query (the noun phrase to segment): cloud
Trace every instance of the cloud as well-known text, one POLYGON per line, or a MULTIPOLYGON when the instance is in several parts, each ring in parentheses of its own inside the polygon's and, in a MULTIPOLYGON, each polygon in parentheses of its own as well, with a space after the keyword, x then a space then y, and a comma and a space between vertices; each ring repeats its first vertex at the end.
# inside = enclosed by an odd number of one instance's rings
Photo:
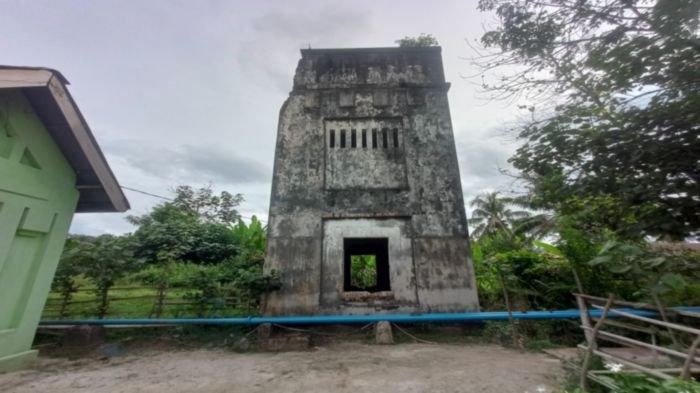
MULTIPOLYGON (((71 81, 70 89, 97 138, 119 182, 126 186, 170 197, 175 186, 185 184, 200 187, 211 183, 217 191, 225 190, 244 194, 246 198, 240 209, 243 214, 265 216, 268 209, 278 111, 291 88, 300 48, 391 46, 397 38, 432 32, 441 42, 446 79, 453 84, 449 92, 465 201, 486 190, 509 190, 513 180, 499 173, 498 168, 509 168, 507 162, 514 144, 491 132, 514 118, 515 109, 500 103, 476 99, 473 85, 459 76, 476 72, 462 57, 471 55, 464 39, 474 40, 482 36, 485 17, 472 2, 397 2, 393 0, 370 0, 351 2, 319 2, 314 0, 238 2, 211 0, 192 2, 157 0, 149 2, 126 2, 115 0, 81 3, 80 7, 67 0, 40 0, 19 3, 0 12, 0 36, 13 38, 0 41, 0 51, 6 64, 51 66, 62 71, 71 81)), ((120 214, 85 214, 76 215, 72 231, 84 233, 117 233, 133 230, 120 214)), ((143 214, 163 200, 126 190, 132 209, 128 214, 143 214)))
POLYGON ((270 167, 219 146, 203 145, 177 145, 173 147, 166 147, 142 140, 128 139, 130 140, 108 141, 102 145, 109 162, 121 184, 130 188, 124 190, 133 209, 125 213, 88 213, 76 214, 71 225, 71 233, 96 235, 106 233, 120 233, 133 232, 136 228, 125 220, 127 216, 146 214, 156 205, 165 201, 160 198, 151 196, 132 190, 134 189, 169 198, 174 196, 173 191, 176 185, 190 185, 194 187, 212 186, 215 192, 226 191, 243 194, 246 200, 237 208, 244 217, 255 215, 266 221, 271 173, 270 167))
POLYGON ((518 180, 504 174, 503 171, 510 172, 515 172, 514 168, 507 161, 512 155, 517 145, 505 140, 494 132, 462 132, 455 135, 464 198, 467 205, 476 196, 485 192, 500 191, 506 193, 522 192, 518 180))
POLYGON ((268 183, 271 176, 271 169, 267 166, 251 159, 240 156, 234 151, 225 150, 219 146, 203 145, 182 145, 174 147, 157 146, 141 141, 128 140, 110 144, 110 153, 126 161, 128 165, 138 169, 145 174, 157 177, 175 184, 184 184, 210 182, 217 184, 251 184, 268 183))
POLYGON ((330 6, 326 5, 319 8, 315 14, 305 9, 292 8, 284 10, 276 9, 269 11, 252 22, 252 27, 261 34, 274 36, 283 40, 291 40, 307 38, 315 41, 324 40, 334 36, 343 39, 344 36, 351 35, 357 30, 366 30, 369 24, 370 13, 357 7, 330 6))
POLYGON ((371 31, 371 14, 357 6, 350 7, 339 5, 321 7, 315 5, 297 6, 287 8, 276 7, 251 21, 252 34, 251 39, 240 42, 237 51, 239 64, 245 73, 258 77, 261 87, 273 87, 286 93, 291 89, 292 80, 289 75, 294 71, 299 55, 299 48, 345 46, 371 31))

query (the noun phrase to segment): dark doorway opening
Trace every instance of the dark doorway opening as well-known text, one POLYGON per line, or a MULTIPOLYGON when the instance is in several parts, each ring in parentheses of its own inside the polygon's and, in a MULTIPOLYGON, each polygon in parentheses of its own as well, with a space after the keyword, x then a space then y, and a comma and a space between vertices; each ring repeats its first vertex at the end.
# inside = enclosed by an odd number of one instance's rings
POLYGON ((388 250, 388 238, 344 238, 344 291, 364 291, 373 292, 386 291, 390 290, 388 250))

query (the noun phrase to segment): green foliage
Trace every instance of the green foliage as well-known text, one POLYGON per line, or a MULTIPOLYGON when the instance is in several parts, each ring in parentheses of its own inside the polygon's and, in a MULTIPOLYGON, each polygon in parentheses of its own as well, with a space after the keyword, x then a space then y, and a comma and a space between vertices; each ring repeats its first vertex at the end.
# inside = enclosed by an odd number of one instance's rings
POLYGON ((700 393, 700 383, 693 381, 685 381, 678 379, 662 380, 642 374, 624 373, 618 373, 606 378, 610 379, 617 388, 612 390, 613 393, 700 393))
POLYGON ((239 291, 239 295, 250 305, 257 305, 262 296, 281 287, 281 283, 277 271, 264 272, 263 267, 266 243, 266 233, 259 220, 254 215, 248 225, 241 221, 233 228, 234 236, 239 247, 239 254, 223 265, 224 268, 234 285, 239 291))
POLYGON ((483 69, 483 89, 490 97, 526 101, 532 118, 517 128, 517 133, 523 144, 510 160, 530 187, 531 199, 537 207, 576 217, 580 229, 608 228, 621 239, 638 240, 650 235, 680 240, 699 231, 700 223, 697 174, 700 170, 700 152, 697 132, 700 122, 700 75, 697 71, 700 55, 697 26, 700 2, 693 0, 549 2, 526 0, 481 0, 480 10, 494 12, 500 23, 482 36, 482 45, 495 52, 473 60, 483 69), (538 112, 537 105, 547 109, 538 112))
POLYGON ((357 288, 364 289, 375 287, 377 283, 377 278, 376 255, 351 255, 351 263, 350 267, 351 279, 351 285, 357 288))
POLYGON ((143 268, 129 277, 129 281, 136 282, 155 287, 164 286, 168 288, 186 288, 189 284, 192 278, 200 269, 200 265, 189 262, 181 262, 172 261, 157 265, 148 265, 143 268))
MULTIPOLYGON (((79 273, 92 281, 95 286, 94 290, 99 300, 95 313, 101 319, 106 314, 109 302, 108 295, 109 289, 121 278, 141 267, 142 261, 134 257, 133 253, 134 245, 133 238, 129 236, 122 236, 102 235, 97 237, 77 236, 72 238, 66 253, 62 259, 60 270, 74 274, 79 273)), ((62 272, 61 282, 68 280, 62 272)))
POLYGON ((257 307, 260 297, 266 293, 280 288, 280 281, 277 272, 263 272, 264 255, 266 244, 266 232, 260 221, 254 215, 248 225, 240 219, 237 224, 228 230, 229 234, 226 238, 229 246, 236 250, 235 255, 215 264, 204 266, 191 262, 171 261, 148 267, 133 275, 132 279, 151 285, 162 285, 173 288, 191 288, 183 297, 195 303, 195 314, 200 315, 207 315, 222 309, 222 298, 229 295, 236 297, 249 308, 257 307), (227 293, 231 289, 235 293, 227 293))
POLYGON ((546 245, 550 252, 536 249, 527 239, 508 231, 502 230, 481 237, 472 246, 474 268, 482 307, 489 309, 503 309, 505 302, 504 288, 512 297, 511 302, 516 308, 529 309, 567 308, 573 306, 571 294, 576 287, 572 271, 572 263, 554 246, 538 241, 534 244, 546 245))
POLYGON ((585 292, 604 296, 610 293, 615 293, 619 298, 632 299, 636 284, 622 277, 618 277, 602 267, 592 266, 588 263, 600 250, 603 242, 611 237, 610 232, 598 233, 585 232, 575 227, 576 222, 572 221, 570 217, 557 217, 556 222, 556 231, 559 237, 552 245, 540 242, 533 245, 554 258, 562 258, 567 261, 571 269, 571 275, 578 281, 572 289, 577 291, 581 290, 585 292))
POLYGON ((496 254, 492 259, 492 265, 501 272, 504 284, 509 292, 514 295, 515 303, 520 305, 521 309, 554 309, 569 308, 574 306, 571 293, 575 286, 571 272, 571 267, 567 260, 560 258, 554 258, 549 255, 523 249, 496 254))
POLYGON ((194 308, 196 316, 201 318, 211 313, 224 308, 225 304, 223 297, 222 287, 220 281, 222 277, 217 268, 208 266, 195 265, 194 271, 187 278, 184 284, 192 290, 184 294, 183 299, 190 300, 194 303, 194 308))
POLYGON ((195 230, 195 240, 190 251, 181 257, 184 260, 193 261, 198 263, 209 264, 214 264, 225 260, 235 255, 238 249, 235 238, 229 227, 225 225, 216 223, 204 222, 195 230))
POLYGON ((66 315, 67 307, 73 296, 79 289, 76 279, 82 272, 78 263, 76 263, 76 258, 79 254, 81 241, 79 236, 69 236, 66 241, 63 252, 61 257, 53 280, 51 289, 59 293, 61 297, 61 307, 59 312, 60 319, 66 315))
POLYGON ((141 216, 129 216, 128 220, 139 227, 134 234, 137 244, 136 255, 152 263, 156 263, 173 260, 210 264, 220 263, 236 254, 235 233, 230 230, 230 226, 237 221, 239 216, 235 208, 242 200, 241 195, 233 195, 224 191, 218 196, 213 195, 211 188, 202 188, 195 190, 188 186, 180 186, 175 190, 176 196, 173 202, 168 202, 157 205, 151 212, 141 216))
POLYGON ((517 320, 514 324, 504 321, 489 321, 485 322, 480 334, 482 338, 490 342, 508 347, 513 347, 513 328, 516 327, 519 333, 518 337, 520 341, 515 347, 535 351, 552 348, 576 346, 583 338, 581 331, 575 324, 571 324, 567 321, 555 321, 517 320))
POLYGON ((504 232, 499 232, 478 238, 479 247, 485 258, 491 257, 499 253, 504 252, 519 250, 527 247, 527 243, 520 237, 511 235, 510 233, 504 232))
POLYGON ((139 217, 129 216, 129 221, 139 227, 134 234, 137 243, 136 254, 150 263, 172 260, 182 260, 193 248, 196 236, 195 232, 200 226, 197 216, 181 210, 170 203, 164 203, 153 208, 152 212, 139 217))
POLYGON ((602 266, 611 273, 634 283, 637 290, 634 296, 643 300, 652 301, 657 297, 666 299, 669 303, 689 305, 696 304, 700 298, 700 254, 687 252, 679 253, 673 253, 651 250, 644 244, 614 241, 607 241, 596 256, 587 263, 591 266, 602 266))
POLYGON ((234 255, 236 251, 233 239, 233 235, 228 227, 223 224, 203 221, 190 212, 184 211, 169 203, 164 203, 153 208, 151 213, 131 220, 139 226, 134 235, 137 242, 136 254, 151 263, 157 263, 170 260, 189 261, 208 264, 220 262, 234 255))
POLYGON ((52 285, 52 290, 61 292, 63 287, 73 288, 75 285, 75 277, 82 273, 79 265, 76 261, 76 258, 80 256, 81 249, 80 247, 89 237, 77 235, 69 235, 65 242, 64 249, 59 261, 52 285))
POLYGON ((552 228, 552 221, 550 215, 546 213, 533 213, 527 210, 531 206, 531 202, 521 197, 502 197, 498 191, 479 195, 470 201, 470 205, 473 209, 471 218, 467 222, 473 226, 471 235, 476 238, 502 236, 518 237, 522 240, 539 238, 547 234, 552 228))
POLYGON ((502 303, 501 298, 500 285, 494 269, 486 262, 480 241, 471 243, 472 262, 476 279, 477 289, 481 308, 489 310, 494 309, 498 309, 502 303))
POLYGON ((264 253, 266 244, 266 232, 261 222, 256 216, 252 216, 250 224, 247 225, 240 219, 235 226, 231 230, 234 242, 241 250, 245 250, 257 253, 264 253))
POLYGON ((497 265, 493 263, 493 258, 500 253, 518 250, 524 247, 522 240, 507 233, 494 233, 496 234, 482 236, 478 241, 472 243, 472 260, 477 280, 478 292, 480 299, 481 308, 492 310, 502 310, 504 306, 503 291, 502 283, 498 273, 497 265))
MULTIPOLYGON (((475 201, 478 210, 469 224, 475 225, 474 264, 482 307, 489 308, 561 308, 574 306, 570 292, 578 290, 602 296, 613 293, 618 299, 656 301, 669 305, 696 304, 700 298, 700 254, 657 250, 649 243, 651 239, 680 240, 696 237, 700 232, 700 198, 697 175, 700 171, 700 140, 696 137, 700 124, 699 21, 700 3, 692 0, 660 0, 545 2, 530 0, 480 0, 479 9, 495 13, 499 22, 481 38, 484 48, 473 61, 482 68, 482 88, 490 98, 517 101, 529 115, 514 130, 522 144, 510 161, 527 189, 527 196, 514 202, 494 195, 475 201), (547 214, 534 220, 511 216, 515 205, 527 212, 543 211, 547 214)), ((624 392, 669 391, 694 391, 687 387, 675 388, 676 382, 640 381, 624 376, 617 382, 624 392)), ((520 322, 499 326, 504 342, 532 339, 537 335, 520 322)))
POLYGON ((277 271, 263 272, 260 270, 239 270, 237 278, 234 281, 234 285, 239 289, 242 299, 248 303, 249 307, 254 304, 257 305, 257 303, 263 295, 269 292, 277 290, 281 288, 281 283, 277 271))
POLYGON ((280 281, 276 272, 262 272, 266 243, 266 232, 261 222, 254 215, 249 225, 241 220, 235 208, 242 200, 242 196, 223 192, 217 197, 209 187, 196 190, 188 186, 177 187, 174 201, 159 204, 143 216, 132 216, 127 219, 138 227, 133 235, 92 237, 86 236, 72 236, 67 243, 53 287, 68 304, 77 289, 76 279, 86 277, 95 289, 99 305, 96 312, 99 317, 105 316, 109 303, 108 291, 119 279, 129 283, 140 283, 152 286, 157 298, 151 314, 162 315, 164 300, 177 296, 194 304, 193 310, 198 317, 229 309, 228 297, 246 305, 247 312, 258 306, 261 296, 280 287, 280 281))
POLYGON ((653 302, 656 295, 667 305, 696 305, 700 296, 700 255, 696 252, 672 252, 652 249, 648 243, 619 241, 614 232, 603 227, 585 229, 573 217, 558 216, 554 221, 555 236, 551 242, 524 239, 505 231, 483 236, 472 244, 473 261, 482 308, 489 310, 501 310, 505 307, 504 286, 510 297, 510 302, 514 309, 547 309, 576 307, 572 293, 581 290, 594 295, 605 296, 612 293, 619 299, 653 302))
POLYGON ((144 269, 132 277, 136 280, 153 285, 163 284, 169 287, 191 288, 192 290, 185 294, 185 299, 195 302, 195 311, 197 315, 207 315, 222 309, 222 298, 228 295, 235 296, 250 307, 256 307, 261 296, 270 291, 279 289, 280 281, 276 272, 262 272, 266 242, 266 233, 260 221, 254 215, 248 225, 240 219, 237 224, 228 230, 225 244, 236 251, 235 255, 217 263, 205 266, 196 263, 173 261, 144 269), (226 293, 228 289, 233 289, 235 293, 226 293))
POLYGON ((557 227, 557 232, 559 237, 556 243, 556 247, 564 257, 571 261, 573 265, 580 268, 586 264, 598 251, 600 242, 606 240, 606 236, 596 236, 597 232, 592 233, 584 231, 575 227, 578 222, 574 222, 568 217, 563 217, 558 220, 557 227))
POLYGON ((469 224, 473 225, 472 234, 475 238, 479 238, 484 235, 493 235, 504 232, 512 234, 512 227, 515 220, 523 218, 529 215, 526 211, 515 210, 510 209, 514 202, 512 198, 500 197, 498 191, 477 196, 469 204, 473 208, 472 217, 468 220, 469 224))
POLYGON ((439 44, 436 38, 429 34, 422 33, 417 37, 409 37, 407 36, 401 39, 394 41, 401 47, 423 47, 438 46, 439 44))
POLYGON ((162 286, 171 290, 181 288, 188 290, 182 294, 182 298, 194 303, 192 310, 199 317, 211 315, 224 311, 226 307, 225 297, 231 297, 236 299, 239 305, 244 305, 246 312, 250 312, 257 306, 261 296, 268 292, 279 289, 281 285, 277 272, 263 272, 261 254, 256 254, 260 259, 252 260, 244 258, 245 253, 241 253, 235 258, 216 265, 204 265, 187 262, 175 262, 159 265, 151 265, 130 276, 131 280, 158 287, 162 286))
POLYGON ((218 196, 214 194, 211 186, 200 188, 196 190, 189 186, 178 186, 175 190, 176 196, 172 203, 176 208, 192 214, 208 222, 230 225, 240 220, 240 216, 236 208, 244 199, 241 194, 232 194, 226 191, 222 191, 218 196))

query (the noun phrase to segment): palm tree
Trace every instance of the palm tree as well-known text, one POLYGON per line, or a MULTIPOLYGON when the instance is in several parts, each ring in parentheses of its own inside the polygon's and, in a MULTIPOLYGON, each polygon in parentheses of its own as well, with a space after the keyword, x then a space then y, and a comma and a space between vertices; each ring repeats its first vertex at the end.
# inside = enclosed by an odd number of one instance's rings
POLYGON ((517 222, 530 217, 530 213, 523 210, 513 210, 512 207, 516 205, 517 201, 513 198, 499 196, 499 192, 492 192, 479 195, 470 202, 470 206, 474 208, 472 212, 472 216, 468 221, 474 228, 472 232, 473 236, 479 238, 485 235, 491 235, 504 232, 512 235, 517 222))
POLYGON ((501 233, 524 236, 530 240, 539 239, 551 232, 554 226, 553 216, 547 212, 530 212, 531 204, 526 197, 500 197, 498 191, 479 195, 470 202, 470 206, 474 208, 472 215, 468 222, 473 228, 472 235, 477 239, 485 235, 490 235, 501 233), (516 210, 520 208, 529 210, 516 210))
POLYGON ((521 219, 517 220, 513 223, 514 228, 513 230, 515 234, 521 235, 525 236, 528 241, 542 238, 553 231, 555 227, 555 222, 551 213, 544 212, 544 213, 531 214, 521 219))

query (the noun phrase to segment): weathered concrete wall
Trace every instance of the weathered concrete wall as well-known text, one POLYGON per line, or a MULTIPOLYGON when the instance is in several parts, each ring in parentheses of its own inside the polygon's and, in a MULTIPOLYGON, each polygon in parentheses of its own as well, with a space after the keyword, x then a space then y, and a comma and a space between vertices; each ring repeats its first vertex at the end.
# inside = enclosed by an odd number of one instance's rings
POLYGON ((371 312, 377 310, 451 311, 477 309, 478 305, 471 265, 465 212, 447 97, 449 84, 445 83, 439 47, 427 48, 382 48, 334 50, 304 50, 294 78, 294 88, 280 112, 269 221, 269 240, 266 268, 281 272, 284 288, 269 297, 265 309, 267 314, 300 314, 342 312, 371 312), (342 237, 365 237, 377 231, 389 238, 392 294, 373 294, 343 293, 342 237), (376 148, 373 143, 371 130, 376 130, 376 148))
POLYGON ((450 311, 463 309, 478 310, 478 299, 474 296, 476 292, 471 261, 466 258, 470 253, 468 239, 461 237, 422 237, 415 238, 413 244, 416 279, 417 293, 421 303, 430 306, 431 311, 450 311))
POLYGON ((387 308, 405 311, 415 310, 418 306, 409 222, 405 219, 340 219, 324 221, 324 227, 321 298, 320 308, 322 312, 332 314, 343 313, 364 312, 369 307, 379 311, 387 308), (391 289, 388 293, 367 294, 343 293, 343 280, 338 278, 343 276, 343 238, 388 238, 389 250, 389 266, 391 289))
POLYGON ((407 188, 407 180, 405 159, 402 137, 402 122, 400 118, 391 119, 370 119, 328 120, 324 121, 326 140, 325 180, 325 188, 332 190, 390 189, 407 188))

